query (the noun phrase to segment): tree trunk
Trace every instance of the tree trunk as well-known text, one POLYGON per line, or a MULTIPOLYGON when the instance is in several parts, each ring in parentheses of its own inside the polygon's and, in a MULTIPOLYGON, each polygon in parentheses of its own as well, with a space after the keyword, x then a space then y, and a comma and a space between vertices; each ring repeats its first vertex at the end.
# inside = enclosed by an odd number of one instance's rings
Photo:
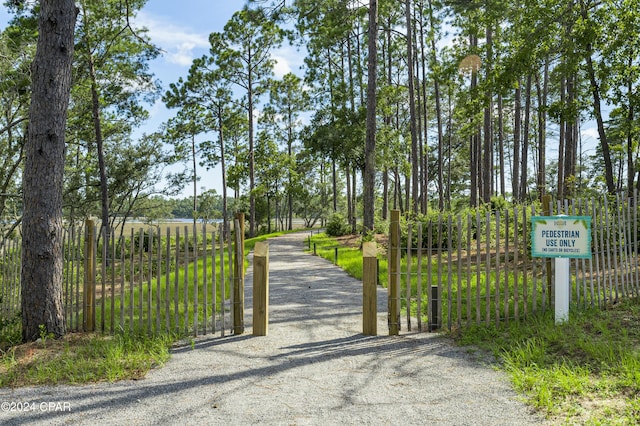
MULTIPOLYGON (((483 156, 482 163, 482 174, 483 178, 482 189, 482 198, 484 203, 489 203, 491 199, 492 191, 493 166, 492 162, 493 156, 493 141, 492 118, 493 101, 492 100, 492 83, 489 81, 485 90, 485 100, 483 132, 483 147, 482 152, 483 156)), ((491 27, 486 27, 486 54, 487 58, 486 62, 485 79, 490 80, 492 77, 492 41, 493 33, 491 27)))
MULTIPOLYGON (((597 80, 592 58, 593 52, 592 44, 588 43, 585 50, 587 73, 589 78, 593 99, 593 111, 597 126, 602 152, 605 169, 605 180, 607 187, 607 191, 611 194, 615 194, 615 186, 613 176, 613 168, 611 158, 610 148, 607 135, 605 130, 604 121, 601 109, 601 102, 600 87, 597 80)), ((585 21, 588 22, 587 11, 583 5, 582 10, 582 15, 585 21)))
POLYGON ((500 185, 500 193, 503 198, 507 197, 506 196, 505 165, 504 146, 504 126, 503 121, 504 119, 503 102, 502 94, 498 94, 497 104, 498 114, 498 126, 497 135, 499 163, 500 185))
POLYGON ((527 180, 528 182, 528 171, 529 149, 529 130, 530 122, 531 100, 532 74, 528 73, 525 94, 525 114, 523 134, 522 155, 521 160, 522 158, 521 176, 519 196, 522 201, 527 197, 528 189, 527 180))
POLYGON ((513 146, 513 162, 512 185, 513 197, 515 201, 520 201, 521 199, 519 191, 520 163, 520 148, 522 112, 521 103, 521 83, 518 79, 515 94, 514 117, 513 146))
POLYGON ((411 208, 414 215, 418 214, 418 191, 419 187, 418 152, 418 145, 416 123, 415 91, 414 84, 415 79, 414 72, 414 62, 413 55, 414 51, 413 40, 411 5, 411 0, 405 0, 406 16, 406 21, 407 57, 407 64, 409 100, 411 144, 411 156, 410 161, 412 166, 411 173, 411 208))
POLYGON ((65 334, 65 327, 62 294, 63 266, 62 192, 65 157, 65 130, 70 91, 74 45, 74 32, 77 10, 73 0, 42 1, 39 17, 39 35, 36 54, 32 66, 32 94, 29 114, 30 118, 23 176, 23 222, 21 291, 22 297, 22 336, 24 341, 35 341, 40 335, 40 327, 44 326, 47 332, 59 337, 65 334))
MULTIPOLYGON (((100 183, 101 203, 101 231, 98 236, 104 234, 104 244, 109 245, 110 235, 109 212, 109 205, 108 186, 106 168, 104 153, 104 142, 101 124, 101 118, 97 79, 95 71, 95 65, 92 50, 92 46, 85 31, 84 41, 87 52, 87 58, 91 85, 92 107, 92 114, 97 152, 100 183)), ((86 9, 83 14, 85 27, 89 28, 86 9)))
POLYGON ((256 210, 254 188, 255 190, 255 163, 254 130, 254 119, 253 112, 254 104, 253 100, 254 92, 253 94, 252 72, 249 70, 248 79, 248 88, 247 92, 248 106, 248 120, 249 132, 248 136, 249 142, 249 177, 250 183, 249 192, 250 206, 249 229, 249 237, 254 237, 256 234, 256 210))

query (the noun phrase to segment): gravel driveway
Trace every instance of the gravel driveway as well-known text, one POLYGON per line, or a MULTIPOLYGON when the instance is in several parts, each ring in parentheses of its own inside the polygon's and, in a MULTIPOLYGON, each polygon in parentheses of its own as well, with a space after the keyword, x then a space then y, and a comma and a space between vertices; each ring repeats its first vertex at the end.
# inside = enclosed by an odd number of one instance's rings
POLYGON ((411 334, 398 337, 386 337, 386 290, 378 287, 378 337, 362 336, 362 285, 325 260, 303 253, 306 232, 270 239, 270 320, 268 337, 251 336, 251 268, 246 277, 247 330, 243 336, 207 336, 196 340, 195 344, 174 348, 170 361, 164 367, 151 371, 144 380, 82 386, 61 386, 0 390, 0 402, 29 402, 29 412, 0 412, 0 424, 182 425, 186 424, 235 425, 516 425, 539 424, 545 422, 518 400, 504 375, 485 363, 477 352, 455 346, 446 338, 430 333, 411 334))

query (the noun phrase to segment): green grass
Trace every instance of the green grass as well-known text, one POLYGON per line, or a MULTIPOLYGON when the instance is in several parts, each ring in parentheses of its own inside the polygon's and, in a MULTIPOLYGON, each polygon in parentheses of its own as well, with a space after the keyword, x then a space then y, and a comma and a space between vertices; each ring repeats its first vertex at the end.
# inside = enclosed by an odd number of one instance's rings
POLYGON ((175 338, 171 335, 146 336, 120 332, 112 336, 72 333, 60 339, 43 339, 37 342, 13 346, 5 349, 0 357, 0 387, 13 387, 37 385, 76 384, 143 378, 151 368, 164 364, 169 358, 169 349, 175 338))
MULTIPOLYGON (((594 309, 577 309, 573 304, 570 322, 556 326, 551 310, 534 314, 529 310, 526 321, 513 321, 514 307, 510 308, 508 322, 475 323, 476 307, 480 306, 481 318, 486 314, 486 281, 484 265, 479 268, 480 277, 478 286, 475 265, 468 280, 465 269, 461 289, 463 301, 466 297, 468 281, 472 299, 470 321, 453 330, 452 335, 460 345, 477 346, 494 354, 500 366, 510 377, 514 387, 528 403, 556 424, 619 425, 640 424, 640 299, 628 300, 606 310, 594 309), (480 293, 480 305, 475 303, 480 293)), ((338 247, 338 265, 359 280, 362 276, 362 254, 358 248, 338 247)), ((334 262, 334 247, 339 246, 337 239, 321 234, 311 238, 311 251, 316 243, 316 254, 334 262)), ((502 274, 500 299, 504 299, 504 289, 509 288, 508 298, 514 303, 514 274, 502 274)), ((451 268, 453 310, 454 322, 457 308, 457 268, 451 268)), ((522 315, 524 310, 522 272, 519 273, 519 308, 522 315)), ((381 277, 386 277, 387 260, 380 256, 381 277)), ((490 308, 495 310, 495 288, 490 287, 490 308)), ((446 277, 449 271, 444 263, 440 269, 446 277)), ((496 274, 489 274, 490 283, 496 283, 496 274)), ((422 285, 425 289, 429 282, 425 274, 422 285)), ((416 285, 415 278, 412 282, 412 291, 415 296, 416 285)), ((446 299, 442 310, 446 316, 447 304, 446 299)), ((402 267, 406 269, 406 258, 402 257, 402 267)), ((463 317, 468 305, 463 302, 463 317)), ((530 299, 532 288, 526 287, 530 299)), ((537 301, 541 303, 540 286, 537 301)), ((437 271, 437 262, 431 265, 437 271)), ((417 266, 414 258, 412 268, 417 266)))
POLYGON ((460 330, 456 338, 462 345, 475 345, 490 351, 494 354, 510 377, 516 389, 526 397, 527 402, 558 423, 583 424, 639 424, 640 418, 640 301, 636 299, 626 301, 607 310, 590 310, 573 313, 567 323, 555 326, 552 314, 540 315, 523 322, 512 322, 507 325, 483 327, 475 326, 460 330))
MULTIPOLYGON (((204 279, 205 261, 200 253, 197 264, 191 255, 190 262, 186 267, 183 263, 177 271, 173 265, 167 277, 164 263, 162 267, 162 275, 158 281, 155 262, 152 266, 153 276, 149 283, 147 268, 147 262, 144 270, 145 278, 141 283, 138 279, 132 293, 130 288, 128 266, 125 266, 124 317, 124 328, 133 332, 145 332, 160 333, 168 331, 183 334, 195 334, 196 310, 195 303, 197 290, 197 325, 200 333, 204 330, 203 325, 206 319, 208 332, 212 331, 212 307, 213 301, 211 272, 208 273, 206 287, 204 279), (151 286, 151 301, 149 310, 149 290, 151 286), (160 293, 160 305, 157 304, 157 293, 160 293), (206 293, 207 310, 205 316, 205 289, 206 293), (196 271, 198 276, 197 287, 195 283, 196 271), (133 317, 129 310, 133 304, 133 317), (167 329, 167 312, 169 325, 167 329), (142 298, 142 309, 139 308, 142 298), (187 301, 185 305, 185 292, 187 301), (169 304, 167 309, 167 299, 169 304)), ((120 278, 116 278, 115 297, 108 291, 104 300, 105 308, 103 313, 101 299, 98 300, 96 312, 96 329, 102 331, 102 319, 104 318, 104 331, 114 331, 111 327, 111 301, 114 300, 114 329, 117 329, 121 318, 121 299, 120 278)), ((220 248, 217 246, 215 259, 216 267, 216 330, 220 329, 219 316, 222 309, 222 280, 220 258, 220 248)), ((245 257, 244 264, 245 270, 249 265, 247 255, 254 247, 256 243, 289 232, 298 232, 299 230, 278 232, 245 240, 245 257)), ((224 262, 225 285, 224 290, 225 299, 229 299, 232 291, 229 280, 230 275, 228 252, 225 245, 224 262)), ((211 250, 209 246, 206 260, 208 272, 211 268, 211 250)), ((111 271, 107 270, 107 283, 111 282, 111 271)), ((175 241, 172 245, 172 256, 175 256, 175 241)), ((116 270, 116 276, 123 272, 116 270)), ((179 258, 184 259, 182 252, 179 258)))
MULTIPOLYGON (((125 325, 124 330, 116 325, 112 335, 103 335, 99 333, 69 333, 61 339, 52 339, 44 333, 40 341, 21 344, 21 325, 19 316, 3 321, 0 325, 0 387, 14 387, 34 385, 49 385, 67 383, 78 384, 141 378, 152 368, 163 365, 169 358, 169 347, 192 332, 189 327, 193 322, 194 285, 184 285, 185 268, 183 264, 179 271, 170 273, 170 292, 174 292, 174 280, 177 275, 179 300, 177 331, 175 329, 173 298, 170 307, 171 331, 155 329, 156 319, 152 318, 152 334, 147 331, 148 313, 146 299, 143 300, 142 327, 138 327, 140 314, 137 310, 140 295, 146 298, 148 287, 147 279, 140 288, 138 284, 133 291, 134 312, 133 324, 130 324, 128 304, 130 300, 130 289, 125 287, 125 325), (184 293, 185 287, 188 291, 189 305, 188 320, 185 327, 184 293)), ((201 258, 197 264, 192 261, 187 265, 190 283, 192 283, 194 268, 198 267, 199 279, 199 299, 202 304, 202 282, 204 262, 201 258)), ((110 332, 111 306, 110 292, 106 292, 104 317, 105 329, 110 332)), ((256 242, 282 234, 281 232, 245 240, 245 258, 256 242)), ((119 324, 120 312, 120 288, 116 285, 115 314, 115 324, 119 324)), ((101 300, 98 300, 96 315, 96 328, 100 330, 102 322, 101 300)), ((165 305, 160 309, 162 325, 165 320, 165 305)), ((151 284, 155 292, 157 282, 153 278, 151 284)), ((165 286, 164 274, 160 283, 165 286)), ((219 267, 218 263, 217 272, 219 281, 219 267)), ((226 295, 230 291, 227 284, 226 295)), ((228 269, 228 260, 224 267, 228 269)), ((152 309, 155 314, 155 304, 152 309)))

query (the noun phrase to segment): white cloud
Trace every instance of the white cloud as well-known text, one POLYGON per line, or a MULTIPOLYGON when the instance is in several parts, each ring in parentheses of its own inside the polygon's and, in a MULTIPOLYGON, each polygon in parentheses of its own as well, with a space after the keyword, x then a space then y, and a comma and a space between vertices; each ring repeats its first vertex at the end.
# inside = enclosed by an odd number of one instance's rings
POLYGON ((274 67, 274 74, 276 78, 281 78, 286 74, 291 72, 300 75, 299 69, 304 65, 304 55, 291 46, 283 46, 273 52, 272 56, 276 63, 274 67))
POLYGON ((274 55, 273 58, 275 61, 274 70, 274 76, 279 79, 292 71, 287 60, 286 59, 276 55, 274 55))
POLYGON ((187 28, 175 25, 165 19, 152 16, 142 10, 136 18, 136 25, 147 27, 152 42, 164 51, 164 56, 167 62, 182 66, 189 66, 195 57, 200 55, 195 51, 209 48, 208 34, 199 33, 191 31, 187 28))
POLYGON ((581 135, 583 139, 592 139, 599 140, 599 135, 598 131, 596 127, 588 127, 590 128, 581 129, 581 135))

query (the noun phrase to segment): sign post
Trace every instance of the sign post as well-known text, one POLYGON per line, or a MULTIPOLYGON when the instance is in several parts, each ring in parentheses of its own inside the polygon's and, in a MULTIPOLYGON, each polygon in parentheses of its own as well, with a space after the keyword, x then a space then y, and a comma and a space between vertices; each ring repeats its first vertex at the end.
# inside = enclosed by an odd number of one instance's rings
POLYGON ((532 244, 532 257, 538 257, 555 258, 555 320, 556 324, 567 321, 569 317, 570 284, 569 263, 569 258, 591 258, 591 216, 567 216, 561 215, 559 216, 535 216, 531 217, 532 227, 532 234, 531 238, 532 244))

